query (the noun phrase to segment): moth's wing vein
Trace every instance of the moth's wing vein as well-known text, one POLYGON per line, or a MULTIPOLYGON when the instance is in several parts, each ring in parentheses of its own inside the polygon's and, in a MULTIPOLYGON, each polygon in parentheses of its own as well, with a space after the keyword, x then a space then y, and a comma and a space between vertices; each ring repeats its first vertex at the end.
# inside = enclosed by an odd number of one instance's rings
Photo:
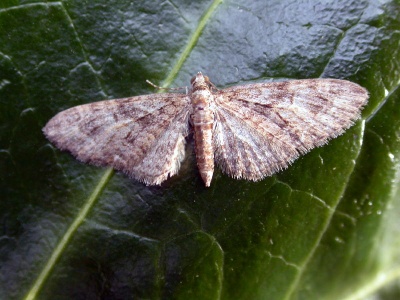
POLYGON ((126 173, 131 177, 148 184, 159 184, 170 176, 176 174, 184 157, 185 139, 188 133, 188 121, 190 110, 190 102, 188 96, 181 94, 153 94, 128 98, 104 101, 74 107, 61 112, 48 122, 43 130, 49 140, 62 150, 68 150, 81 161, 95 165, 110 166, 126 173))
POLYGON ((293 146, 285 145, 281 140, 277 139, 269 132, 257 127, 256 123, 219 106, 216 112, 217 123, 214 134, 215 154, 215 158, 217 163, 222 169, 226 173, 235 178, 243 178, 251 180, 256 180, 272 174, 280 169, 285 162, 290 161, 290 157, 297 157, 297 152, 293 146))
POLYGON ((283 82, 265 83, 231 87, 217 92, 215 96, 216 103, 215 112, 217 124, 214 131, 215 157, 217 164, 228 174, 236 178, 258 180, 288 166, 297 157, 315 147, 325 144, 328 140, 341 134, 359 118, 361 109, 366 103, 368 96, 367 91, 358 85, 347 81, 332 79, 311 79, 283 82))

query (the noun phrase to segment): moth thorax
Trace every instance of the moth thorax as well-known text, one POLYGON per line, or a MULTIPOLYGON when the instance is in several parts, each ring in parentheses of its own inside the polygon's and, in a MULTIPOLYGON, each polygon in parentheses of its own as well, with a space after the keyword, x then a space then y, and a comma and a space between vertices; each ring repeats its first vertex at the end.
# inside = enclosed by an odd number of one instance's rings
POLYGON ((207 109, 209 106, 211 100, 212 102, 213 96, 210 90, 209 90, 207 86, 206 88, 197 89, 192 91, 191 97, 191 102, 193 106, 198 108, 201 109, 207 109))

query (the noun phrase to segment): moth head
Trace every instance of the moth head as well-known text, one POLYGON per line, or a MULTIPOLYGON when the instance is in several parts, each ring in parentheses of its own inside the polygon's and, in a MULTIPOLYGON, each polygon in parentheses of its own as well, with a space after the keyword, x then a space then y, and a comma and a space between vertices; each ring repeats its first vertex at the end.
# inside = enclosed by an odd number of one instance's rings
POLYGON ((192 85, 196 82, 197 83, 204 82, 206 77, 208 80, 208 77, 207 76, 203 76, 201 72, 198 72, 196 75, 191 78, 190 82, 192 85))
POLYGON ((201 72, 198 72, 195 76, 191 78, 190 82, 193 87, 194 84, 199 85, 204 85, 209 87, 213 85, 212 84, 209 79, 208 76, 203 75, 201 72))

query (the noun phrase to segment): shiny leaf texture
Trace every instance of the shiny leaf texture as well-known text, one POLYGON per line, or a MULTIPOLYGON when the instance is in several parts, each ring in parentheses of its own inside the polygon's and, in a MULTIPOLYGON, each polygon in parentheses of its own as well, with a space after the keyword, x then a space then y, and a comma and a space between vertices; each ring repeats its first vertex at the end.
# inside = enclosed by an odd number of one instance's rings
POLYGON ((9 0, 0 2, 0 217, 1 223, 0 256, 0 296, 5 299, 359 299, 369 296, 381 299, 399 298, 400 254, 399 248, 400 176, 400 5, 398 1, 250 1, 80 1, 46 2, 9 0), (348 79, 368 88, 370 99, 361 119, 342 136, 302 157, 285 171, 256 183, 231 179, 217 170, 210 188, 205 188, 196 168, 192 145, 188 144, 186 158, 179 173, 159 187, 147 187, 111 170, 81 164, 68 153, 59 151, 46 140, 40 129, 58 112, 76 105, 102 100, 157 92, 145 80, 172 87, 189 85, 189 80, 198 70, 208 75, 218 87, 284 79, 327 77, 348 79))

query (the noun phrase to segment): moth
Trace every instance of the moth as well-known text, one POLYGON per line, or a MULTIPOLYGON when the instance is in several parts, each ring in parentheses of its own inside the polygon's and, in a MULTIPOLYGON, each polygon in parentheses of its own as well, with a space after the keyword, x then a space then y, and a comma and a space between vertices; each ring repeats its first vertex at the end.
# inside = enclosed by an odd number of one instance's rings
POLYGON ((215 164, 225 173, 234 178, 256 181, 288 167, 296 158, 313 148, 326 144, 328 140, 341 134, 360 117, 360 113, 368 98, 368 91, 357 84, 348 81, 335 79, 310 79, 250 84, 219 89, 200 72, 191 79, 191 88, 184 94, 174 93, 152 94, 97 102, 74 107, 61 112, 51 119, 43 129, 44 134, 59 149, 69 151, 80 161, 98 166, 110 166, 147 185, 158 185, 178 172, 185 153, 186 138, 192 131, 198 169, 205 186, 210 186, 215 164))

